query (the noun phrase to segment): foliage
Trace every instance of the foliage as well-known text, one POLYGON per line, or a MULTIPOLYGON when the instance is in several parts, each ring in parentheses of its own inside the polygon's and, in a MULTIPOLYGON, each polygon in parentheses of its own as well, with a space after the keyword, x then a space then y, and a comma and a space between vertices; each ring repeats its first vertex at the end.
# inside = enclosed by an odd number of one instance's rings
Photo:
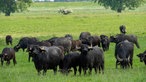
POLYGON ((95 0, 95 2, 98 1, 98 3, 106 8, 109 8, 110 6, 111 10, 114 10, 118 12, 119 13, 120 13, 127 8, 131 10, 136 8, 140 6, 144 1, 145 0, 95 0))
POLYGON ((0 0, 0 12, 6 13, 5 14, 5 16, 10 16, 10 14, 15 12, 18 11, 22 12, 22 11, 26 10, 29 5, 30 7, 30 5, 32 2, 32 0, 0 0))

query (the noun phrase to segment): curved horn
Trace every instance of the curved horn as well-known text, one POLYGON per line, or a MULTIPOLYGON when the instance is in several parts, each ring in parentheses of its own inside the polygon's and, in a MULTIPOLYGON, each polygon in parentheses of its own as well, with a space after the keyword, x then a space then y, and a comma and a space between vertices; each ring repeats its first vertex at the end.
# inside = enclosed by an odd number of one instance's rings
POLYGON ((123 61, 123 59, 121 59, 117 54, 117 60, 119 61, 123 61))
POLYGON ((43 46, 38 47, 42 50, 45 50, 45 47, 43 46))
POLYGON ((128 57, 128 61, 130 61, 130 54, 128 57))

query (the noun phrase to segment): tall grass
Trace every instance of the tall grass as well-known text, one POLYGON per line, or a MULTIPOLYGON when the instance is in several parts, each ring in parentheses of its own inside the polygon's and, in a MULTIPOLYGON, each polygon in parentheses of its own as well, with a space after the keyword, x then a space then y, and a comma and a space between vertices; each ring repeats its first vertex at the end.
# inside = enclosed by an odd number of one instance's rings
POLYGON ((88 75, 88 74, 84 76, 82 73, 81 77, 78 73, 75 77, 72 72, 67 76, 63 75, 58 72, 57 75, 54 75, 52 70, 48 70, 46 76, 41 76, 43 75, 38 76, 34 66, 33 62, 28 62, 28 53, 21 50, 18 52, 16 52, 16 57, 18 64, 15 66, 13 66, 12 60, 10 66, 6 66, 4 63, 4 67, 0 66, 0 82, 45 82, 49 81, 56 82, 108 82, 145 82, 146 80, 145 73, 146 75, 146 66, 142 63, 141 63, 136 55, 141 52, 143 52, 146 48, 146 22, 145 24, 146 18, 146 5, 144 5, 135 10, 131 11, 127 10, 120 14, 117 13, 108 9, 105 9, 97 4, 93 4, 92 2, 75 2, 69 3, 71 2, 63 3, 65 2, 59 3, 54 3, 50 2, 48 3, 35 3, 29 8, 29 12, 19 13, 15 13, 11 15, 13 16, 7 17, 6 17, 2 14, 0 14, 0 47, 1 52, 4 47, 12 47, 16 45, 21 37, 28 36, 38 37, 41 40, 48 39, 52 37, 53 36, 63 36, 66 34, 72 34, 74 38, 74 39, 78 39, 80 33, 84 31, 89 31, 93 35, 97 35, 104 34, 109 35, 107 36, 114 35, 120 33, 119 28, 119 26, 123 24, 126 25, 126 29, 128 34, 134 34, 138 36, 139 42, 139 43, 141 47, 140 49, 135 48, 134 54, 133 69, 125 69, 127 70, 119 69, 115 69, 115 67, 114 48, 115 44, 111 43, 110 48, 110 50, 104 53, 105 55, 105 73, 103 74, 95 74, 94 70, 93 69, 92 75, 88 75), (14 39, 13 46, 6 46, 5 41, 5 37, 7 34, 11 34, 14 39), (68 15, 64 15, 60 14, 57 12, 59 8, 65 8, 72 9, 74 12, 68 15))

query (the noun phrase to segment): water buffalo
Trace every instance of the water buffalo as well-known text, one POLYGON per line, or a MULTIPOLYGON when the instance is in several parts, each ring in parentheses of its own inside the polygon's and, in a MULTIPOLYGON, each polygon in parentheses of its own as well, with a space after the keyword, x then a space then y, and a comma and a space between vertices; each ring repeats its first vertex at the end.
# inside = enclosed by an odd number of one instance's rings
POLYGON ((133 43, 128 41, 129 40, 124 40, 126 41, 123 41, 117 44, 115 50, 116 65, 116 69, 117 67, 117 65, 120 64, 121 68, 126 68, 130 66, 131 66, 131 69, 133 64, 133 59, 134 47, 133 43))
POLYGON ((81 32, 79 38, 79 40, 81 40, 83 44, 88 44, 87 41, 89 36, 90 36, 92 35, 88 32, 81 32))
POLYGON ((57 66, 61 64, 59 63, 63 60, 64 56, 64 55, 59 47, 53 46, 48 47, 42 46, 34 46, 32 50, 34 51, 32 51, 33 55, 33 61, 36 69, 38 73, 39 76, 41 72, 42 69, 43 71, 43 75, 46 75, 47 69, 53 69, 55 75, 57 71, 57 66))
POLYGON ((80 47, 82 43, 81 40, 72 40, 71 52, 72 51, 76 51, 78 46, 79 47, 80 47))
POLYGON ((100 35, 102 47, 103 50, 105 51, 109 50, 110 40, 108 37, 109 36, 104 35, 100 35))
POLYGON ((50 43, 46 41, 40 41, 42 42, 37 42, 29 45, 28 44, 27 51, 29 54, 28 53, 29 57, 28 55, 28 60, 30 63, 30 58, 31 58, 33 54, 32 51, 33 46, 37 45, 40 46, 44 46, 48 47, 51 46, 51 43, 50 43))
POLYGON ((4 48, 2 51, 1 55, 0 53, 1 60, 1 64, 3 67, 3 62, 6 61, 7 61, 7 65, 11 64, 10 63, 10 60, 13 59, 14 66, 17 62, 16 63, 15 52, 13 48, 4 48))
POLYGON ((28 45, 33 44, 39 41, 38 40, 38 39, 34 37, 24 37, 20 39, 19 42, 14 48, 14 49, 17 53, 19 49, 22 48, 23 52, 28 46, 28 45))
POLYGON ((12 43, 13 39, 11 35, 7 35, 5 39, 7 45, 11 44, 12 46, 12 43))
POLYGON ((121 33, 124 34, 126 33, 126 26, 125 25, 121 25, 119 28, 121 33))
POLYGON ((144 62, 145 66, 146 64, 146 49, 143 53, 139 53, 137 56, 139 57, 140 61, 140 62, 144 62))
POLYGON ((95 69, 95 73, 97 73, 97 69, 98 69, 100 74, 100 69, 102 69, 102 73, 104 73, 104 54, 102 49, 101 49, 97 46, 93 47, 93 48, 87 46, 89 45, 84 44, 82 44, 80 49, 79 49, 81 52, 80 60, 79 71, 80 75, 83 68, 84 74, 85 76, 86 72, 86 71, 89 67, 89 74, 91 74, 92 70, 93 67, 95 69))
POLYGON ((64 56, 63 62, 62 66, 63 64, 61 71, 61 72, 66 74, 67 76, 68 74, 69 73, 71 68, 73 67, 74 71, 74 75, 76 75, 77 70, 77 66, 79 66, 80 62, 80 53, 76 51, 72 52, 71 52, 64 56))
POLYGON ((69 53, 71 49, 72 43, 72 41, 67 38, 63 37, 58 37, 60 38, 55 39, 54 46, 63 46, 64 48, 64 53, 69 53))
POLYGON ((97 46, 98 45, 100 47, 101 40, 99 36, 95 35, 94 36, 90 36, 87 38, 87 42, 86 42, 89 46, 93 47, 91 46, 97 46))
POLYGON ((115 36, 110 36, 110 42, 113 42, 117 44, 122 41, 127 40, 133 43, 138 47, 136 48, 140 48, 140 45, 139 47, 137 36, 133 35, 127 35, 123 34, 119 34, 115 36))

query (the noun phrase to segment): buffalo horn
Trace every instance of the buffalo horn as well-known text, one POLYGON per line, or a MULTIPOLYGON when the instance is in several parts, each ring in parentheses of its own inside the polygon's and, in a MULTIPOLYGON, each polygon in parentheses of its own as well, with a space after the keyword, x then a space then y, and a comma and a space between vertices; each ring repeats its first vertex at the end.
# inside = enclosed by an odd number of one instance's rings
POLYGON ((119 61, 123 61, 123 59, 121 59, 117 54, 117 60, 119 61))

